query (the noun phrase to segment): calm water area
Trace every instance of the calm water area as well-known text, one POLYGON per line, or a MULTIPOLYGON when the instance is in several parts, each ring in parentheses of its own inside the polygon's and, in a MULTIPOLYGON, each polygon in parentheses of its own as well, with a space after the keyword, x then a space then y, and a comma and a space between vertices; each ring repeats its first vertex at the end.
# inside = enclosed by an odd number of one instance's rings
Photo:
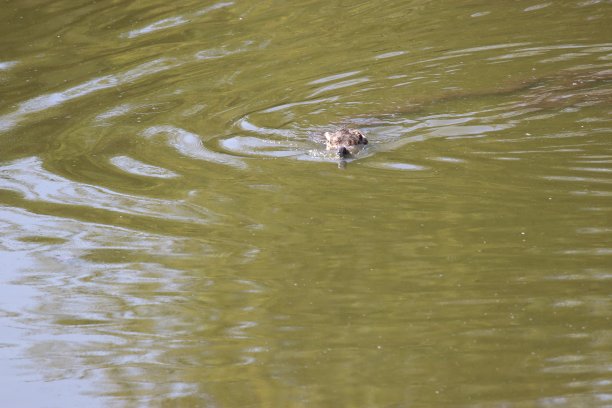
POLYGON ((612 2, 594 0, 322 1, 140 1, 8 0, 0 8, 0 401, 1 407, 612 407, 612 2), (361 129, 371 143, 343 164, 322 144, 324 132, 345 126, 361 129))

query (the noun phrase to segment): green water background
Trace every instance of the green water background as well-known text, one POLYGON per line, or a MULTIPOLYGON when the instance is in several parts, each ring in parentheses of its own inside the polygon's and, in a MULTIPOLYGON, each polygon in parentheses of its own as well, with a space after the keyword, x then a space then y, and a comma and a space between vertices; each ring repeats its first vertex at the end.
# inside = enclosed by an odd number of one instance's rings
POLYGON ((62 1, 7 1, 0 10, 0 306, 0 398, 7 407, 111 406, 296 407, 602 407, 612 405, 612 143, 611 139, 612 11, 609 1, 400 1, 208 2, 194 1, 82 2, 62 1), (368 148, 341 170, 320 141, 322 132, 342 126, 360 127, 370 140, 368 148))

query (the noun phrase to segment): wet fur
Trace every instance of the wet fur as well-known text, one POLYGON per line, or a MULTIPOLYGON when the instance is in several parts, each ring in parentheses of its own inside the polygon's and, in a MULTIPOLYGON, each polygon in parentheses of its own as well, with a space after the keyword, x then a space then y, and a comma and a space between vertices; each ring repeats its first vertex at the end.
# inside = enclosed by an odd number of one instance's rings
POLYGON ((340 158, 346 158, 354 155, 366 145, 368 144, 368 141, 362 132, 356 129, 347 128, 343 128, 333 132, 325 132, 324 135, 326 139, 326 146, 327 150, 335 150, 340 158))

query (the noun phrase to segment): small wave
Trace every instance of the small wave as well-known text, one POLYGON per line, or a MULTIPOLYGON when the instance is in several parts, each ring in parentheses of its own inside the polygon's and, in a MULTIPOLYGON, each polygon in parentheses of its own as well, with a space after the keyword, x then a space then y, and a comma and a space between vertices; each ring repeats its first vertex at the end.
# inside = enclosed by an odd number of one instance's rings
POLYGON ((128 173, 143 176, 159 178, 173 178, 178 176, 178 174, 166 169, 151 165, 142 162, 127 156, 117 156, 110 159, 111 163, 122 170, 128 173))
MULTIPOLYGON (((144 27, 130 31, 121 35, 122 37, 131 39, 152 33, 186 24, 192 22, 192 19, 186 16, 175 16, 162 19, 154 22, 144 27)), ((205 8, 198 11, 193 14, 195 16, 201 16, 215 10, 233 5, 233 2, 221 2, 205 8)))
POLYGON ((160 135, 165 135, 168 145, 176 150, 183 155, 189 157, 196 159, 229 166, 241 169, 245 169, 247 165, 243 160, 237 157, 222 153, 215 152, 205 147, 202 142, 201 138, 197 135, 180 128, 165 125, 163 126, 154 126, 146 129, 142 134, 147 138, 151 138, 160 135))
POLYGON ((209 223, 214 217, 213 213, 202 207, 181 203, 174 200, 168 200, 131 195, 120 193, 98 186, 81 183, 67 179, 44 169, 42 160, 36 157, 30 157, 11 162, 0 167, 0 189, 14 191, 21 194, 26 200, 39 201, 75 206, 81 206, 133 215, 166 218, 183 221, 199 223, 209 223))

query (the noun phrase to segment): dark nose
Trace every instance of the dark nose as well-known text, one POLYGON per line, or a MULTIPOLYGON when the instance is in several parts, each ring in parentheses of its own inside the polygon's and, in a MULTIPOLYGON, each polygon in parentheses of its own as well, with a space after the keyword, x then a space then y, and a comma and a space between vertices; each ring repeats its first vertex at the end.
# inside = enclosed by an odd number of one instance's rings
POLYGON ((337 152, 338 156, 342 158, 346 158, 346 157, 350 156, 350 153, 346 147, 340 147, 337 152))

